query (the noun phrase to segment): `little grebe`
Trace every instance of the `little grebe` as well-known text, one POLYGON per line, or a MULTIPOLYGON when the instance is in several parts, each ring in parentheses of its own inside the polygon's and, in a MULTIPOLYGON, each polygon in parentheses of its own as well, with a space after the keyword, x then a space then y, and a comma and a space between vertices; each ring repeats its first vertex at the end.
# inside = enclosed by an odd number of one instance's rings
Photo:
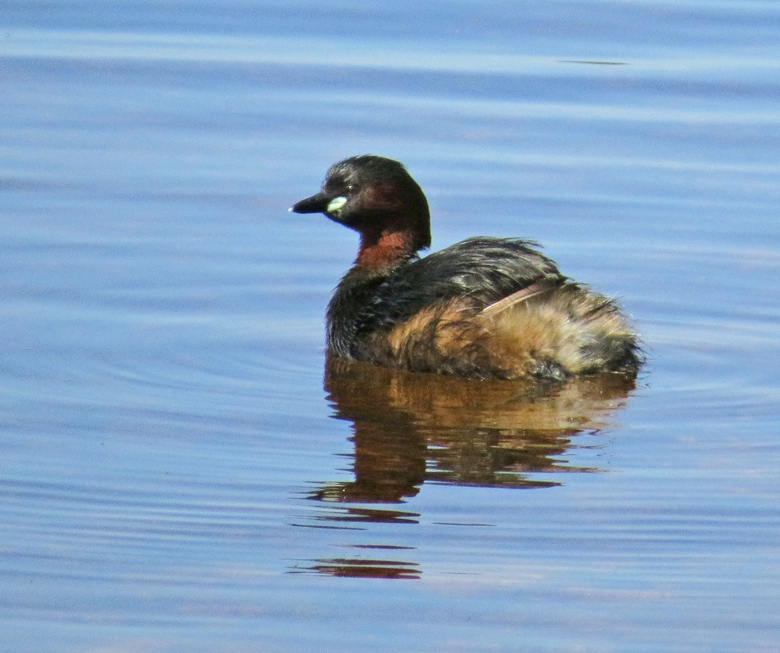
POLYGON ((290 210, 299 213, 321 213, 361 234, 357 260, 338 285, 327 310, 327 341, 330 354, 423 372, 444 373, 483 378, 564 380, 574 375, 614 372, 635 376, 642 360, 637 338, 615 302, 562 275, 554 262, 539 252, 537 244, 530 241, 484 237, 471 238, 420 259, 417 252, 430 246, 430 216, 425 194, 400 162, 372 155, 344 159, 330 167, 320 192, 295 204, 290 210))

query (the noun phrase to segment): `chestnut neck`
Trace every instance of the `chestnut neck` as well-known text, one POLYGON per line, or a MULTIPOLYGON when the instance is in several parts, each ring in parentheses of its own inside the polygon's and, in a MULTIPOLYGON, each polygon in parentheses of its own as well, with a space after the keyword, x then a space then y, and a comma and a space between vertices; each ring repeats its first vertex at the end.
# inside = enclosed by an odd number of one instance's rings
POLYGON ((421 189, 412 179, 371 184, 361 192, 360 203, 366 209, 351 226, 360 233, 360 246, 354 269, 369 274, 388 272, 409 259, 418 251, 430 246, 430 217, 427 201, 421 189))
POLYGON ((409 229, 403 230, 386 230, 379 233, 373 233, 360 232, 361 240, 357 258, 354 266, 362 271, 379 273, 391 270, 411 257, 420 248, 414 233, 409 229))

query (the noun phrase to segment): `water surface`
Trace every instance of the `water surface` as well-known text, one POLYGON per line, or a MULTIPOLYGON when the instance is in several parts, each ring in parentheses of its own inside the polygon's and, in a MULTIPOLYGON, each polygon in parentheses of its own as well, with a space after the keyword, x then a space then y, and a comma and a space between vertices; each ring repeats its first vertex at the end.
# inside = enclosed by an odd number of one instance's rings
POLYGON ((0 17, 0 207, 0 343, 0 519, 0 646, 8 651, 363 651, 776 651, 780 646, 779 456, 780 194, 780 10, 774 2, 631 2, 473 3, 151 2, 6 2, 0 17), (325 362, 322 318, 329 294, 355 254, 355 236, 319 216, 290 215, 286 207, 315 191, 332 161, 367 151, 403 160, 427 192, 433 213, 434 250, 471 235, 522 236, 540 241, 565 272, 621 299, 645 338, 650 362, 635 386, 595 379, 556 390, 432 377, 325 362))

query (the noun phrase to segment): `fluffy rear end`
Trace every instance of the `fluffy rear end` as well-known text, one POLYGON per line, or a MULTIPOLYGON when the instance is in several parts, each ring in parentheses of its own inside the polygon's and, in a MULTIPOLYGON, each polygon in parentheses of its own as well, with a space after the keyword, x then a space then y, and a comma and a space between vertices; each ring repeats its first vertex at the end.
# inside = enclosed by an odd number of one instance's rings
POLYGON ((501 306, 499 311, 478 310, 463 298, 427 308, 390 331, 375 335, 371 348, 373 362, 398 366, 416 371, 445 373, 484 378, 529 378, 562 380, 574 375, 614 371, 634 376, 640 364, 639 347, 627 321, 613 302, 576 284, 568 282, 501 306))
POLYGON ((624 316, 613 301, 577 284, 567 283, 515 304, 496 314, 475 317, 490 334, 488 346, 495 360, 518 372, 542 377, 549 376, 558 378, 570 375, 616 372, 635 374, 640 364, 639 348, 636 337, 624 316))

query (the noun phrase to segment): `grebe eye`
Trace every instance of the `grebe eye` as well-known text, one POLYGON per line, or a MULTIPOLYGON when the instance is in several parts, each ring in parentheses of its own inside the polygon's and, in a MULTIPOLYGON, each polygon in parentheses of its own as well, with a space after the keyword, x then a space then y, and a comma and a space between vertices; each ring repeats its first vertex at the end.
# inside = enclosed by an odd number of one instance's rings
POLYGON ((351 193, 355 193, 359 191, 361 187, 357 184, 348 184, 346 187, 347 191, 351 193))

